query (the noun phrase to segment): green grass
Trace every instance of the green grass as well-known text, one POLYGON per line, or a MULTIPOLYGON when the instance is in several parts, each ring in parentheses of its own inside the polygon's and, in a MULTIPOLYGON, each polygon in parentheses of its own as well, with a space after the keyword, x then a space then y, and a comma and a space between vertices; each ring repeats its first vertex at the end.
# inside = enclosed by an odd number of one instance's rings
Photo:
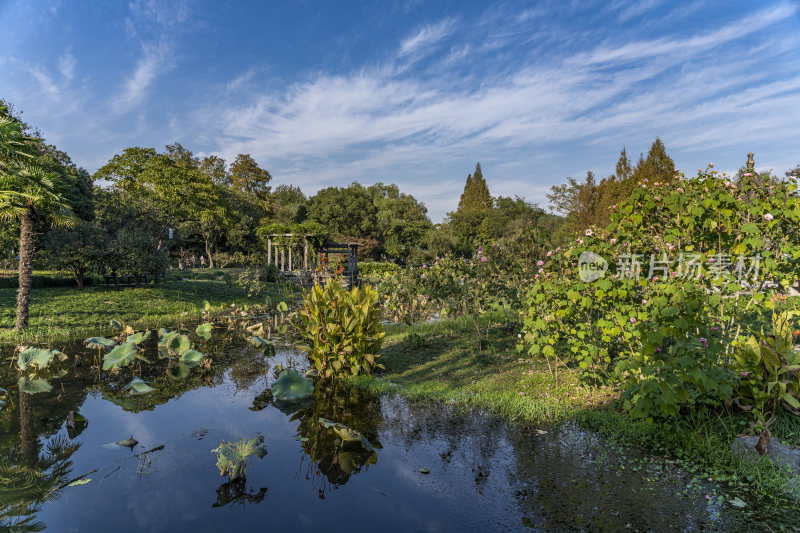
POLYGON ((107 288, 103 286, 88 287, 82 290, 67 287, 38 289, 33 289, 29 327, 22 333, 13 331, 16 315, 16 289, 0 289, 0 344, 18 343, 23 341, 43 343, 61 342, 110 333, 109 322, 115 320, 138 329, 157 326, 167 326, 199 315, 205 300, 215 307, 225 303, 252 304, 284 300, 292 297, 293 289, 280 284, 270 284, 270 293, 250 300, 240 288, 215 280, 192 280, 188 281, 175 281, 138 288, 107 288))
MULTIPOLYGON (((380 375, 347 378, 353 386, 377 393, 401 395, 413 400, 429 400, 449 402, 467 408, 481 408, 512 420, 538 424, 548 424, 574 420, 584 427, 597 431, 613 442, 625 446, 639 446, 678 462, 696 477, 711 478, 730 485, 733 491, 760 500, 785 502, 785 487, 788 477, 766 459, 755 464, 741 462, 730 454, 732 440, 747 429, 747 416, 734 417, 708 412, 670 421, 651 423, 632 419, 622 410, 618 392, 606 387, 592 387, 584 384, 572 370, 562 367, 557 369, 541 359, 520 358, 514 351, 516 333, 498 324, 490 329, 488 349, 477 355, 471 330, 465 324, 442 322, 414 327, 424 341, 419 343, 406 325, 389 325, 380 361, 387 369, 380 375)), ((785 443, 800 444, 800 424, 794 416, 778 419, 772 428, 774 435, 785 443)))

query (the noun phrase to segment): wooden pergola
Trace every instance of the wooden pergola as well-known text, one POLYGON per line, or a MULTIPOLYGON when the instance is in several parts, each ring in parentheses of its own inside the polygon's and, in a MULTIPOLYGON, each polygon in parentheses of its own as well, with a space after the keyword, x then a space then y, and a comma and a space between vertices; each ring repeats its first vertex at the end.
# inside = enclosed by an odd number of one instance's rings
POLYGON ((285 278, 307 285, 308 280, 323 281, 330 277, 331 273, 322 267, 321 257, 333 254, 344 254, 346 258, 346 266, 341 276, 352 285, 358 285, 358 251, 359 243, 345 243, 328 241, 320 246, 315 246, 310 239, 314 236, 308 233, 300 239, 298 235, 292 233, 267 235, 267 265, 275 265, 285 278), (289 243, 275 242, 281 239, 297 239, 289 243), (297 257, 300 252, 301 257, 297 257))

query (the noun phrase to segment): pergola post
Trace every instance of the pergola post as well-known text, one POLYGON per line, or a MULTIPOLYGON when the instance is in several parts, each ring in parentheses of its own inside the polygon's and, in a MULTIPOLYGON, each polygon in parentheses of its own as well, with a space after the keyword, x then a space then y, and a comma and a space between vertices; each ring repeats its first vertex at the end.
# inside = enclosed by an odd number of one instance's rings
POLYGON ((270 265, 272 261, 272 241, 271 237, 269 238, 268 239, 268 251, 267 264, 270 265))
POLYGON ((294 248, 290 245, 288 248, 288 257, 289 271, 293 271, 292 252, 292 248, 294 248))
POLYGON ((303 270, 308 270, 308 245, 307 236, 304 236, 303 255, 303 270))

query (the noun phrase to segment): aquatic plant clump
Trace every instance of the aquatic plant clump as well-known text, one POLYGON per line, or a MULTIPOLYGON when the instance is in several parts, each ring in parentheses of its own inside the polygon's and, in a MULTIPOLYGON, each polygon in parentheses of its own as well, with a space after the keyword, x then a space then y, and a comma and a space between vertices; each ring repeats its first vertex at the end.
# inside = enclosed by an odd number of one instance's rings
POLYGON ((247 440, 243 438, 238 441, 232 442, 223 440, 219 447, 210 451, 217 454, 217 466, 219 470, 220 476, 228 476, 229 481, 233 481, 245 478, 245 473, 248 457, 255 456, 261 459, 267 454, 266 448, 260 445, 264 439, 254 438, 247 440))
POLYGON ((303 300, 303 308, 295 314, 292 322, 306 343, 299 347, 307 353, 319 376, 327 378, 339 375, 346 376, 350 375, 369 374, 376 368, 384 368, 377 361, 385 333, 380 320, 381 307, 378 294, 368 285, 347 290, 337 279, 331 278, 323 288, 316 283, 303 300))

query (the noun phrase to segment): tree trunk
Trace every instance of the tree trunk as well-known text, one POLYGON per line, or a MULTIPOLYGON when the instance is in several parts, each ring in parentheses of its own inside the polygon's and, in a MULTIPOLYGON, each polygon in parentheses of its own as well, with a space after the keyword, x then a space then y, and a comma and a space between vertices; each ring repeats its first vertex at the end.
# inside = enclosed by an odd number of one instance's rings
POLYGON ((19 278, 18 276, 19 285, 17 297, 17 305, 16 330, 21 330, 28 326, 29 318, 30 295, 32 284, 32 276, 34 253, 34 238, 37 215, 34 207, 29 207, 21 219, 20 227, 19 278))
POLYGON ((20 430, 22 457, 22 464, 28 467, 35 467, 38 457, 38 435, 36 431, 31 395, 19 390, 20 430))
POLYGON ((214 267, 215 269, 214 264, 211 246, 210 247, 210 242, 208 237, 206 237, 205 242, 205 250, 209 260, 209 268, 213 269, 214 267))

